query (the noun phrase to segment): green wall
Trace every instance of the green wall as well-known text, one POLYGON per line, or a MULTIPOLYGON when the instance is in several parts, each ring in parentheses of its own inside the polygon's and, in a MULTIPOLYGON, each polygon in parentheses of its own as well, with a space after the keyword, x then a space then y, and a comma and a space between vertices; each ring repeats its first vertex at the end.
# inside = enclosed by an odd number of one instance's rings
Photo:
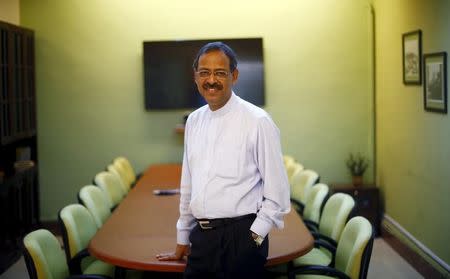
POLYGON ((20 23, 19 1, 19 0, 1 0, 0 3, 0 20, 6 22, 17 25, 21 24, 20 23))
MULTIPOLYGON (((42 220, 55 219, 58 210, 63 206, 76 200, 76 195, 80 187, 91 182, 94 175, 116 156, 126 155, 140 172, 153 163, 181 161, 183 147, 182 138, 174 133, 174 126, 181 121, 183 111, 144 111, 142 41, 149 40, 252 37, 263 37, 264 42, 267 109, 281 129, 283 150, 295 157, 307 167, 318 170, 324 182, 349 181, 344 161, 350 151, 360 151, 373 160, 371 33, 369 4, 361 0, 285 1, 245 1, 233 0, 222 3, 201 0, 137 1, 21 0, 21 24, 36 30, 36 63, 38 130, 42 220)), ((372 180, 372 168, 365 177, 368 181, 372 180)))
POLYGON ((422 43, 423 53, 428 53, 445 51, 450 55, 450 1, 444 0, 423 1, 419 0, 375 0, 376 22, 376 61, 377 153, 377 182, 381 186, 385 203, 385 212, 444 261, 450 263, 450 216, 450 170, 449 166, 450 152, 450 119, 449 115, 426 112, 423 107, 423 86, 405 86, 402 81, 402 34, 420 28, 423 33, 422 43))

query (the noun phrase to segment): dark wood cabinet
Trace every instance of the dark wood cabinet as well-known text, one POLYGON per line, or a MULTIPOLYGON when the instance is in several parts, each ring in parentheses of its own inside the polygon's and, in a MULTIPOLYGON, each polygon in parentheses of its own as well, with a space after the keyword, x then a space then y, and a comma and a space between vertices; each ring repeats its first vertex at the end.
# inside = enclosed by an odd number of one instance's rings
POLYGON ((6 23, 0 22, 0 106, 2 112, 0 116, 0 143, 4 145, 21 139, 28 138, 36 134, 35 98, 34 65, 34 35, 32 30, 26 29, 6 23))
POLYGON ((0 273, 11 265, 21 253, 20 249, 22 238, 25 234, 39 226, 39 195, 36 133, 36 108, 34 60, 34 34, 31 30, 0 21, 0 228, 0 273))
POLYGON ((379 189, 373 185, 364 185, 357 187, 350 184, 342 184, 336 183, 331 185, 331 193, 341 192, 346 193, 350 195, 354 198, 356 204, 355 205, 354 216, 362 216, 368 219, 372 224, 374 228, 375 235, 378 236, 380 235, 381 212, 379 189))

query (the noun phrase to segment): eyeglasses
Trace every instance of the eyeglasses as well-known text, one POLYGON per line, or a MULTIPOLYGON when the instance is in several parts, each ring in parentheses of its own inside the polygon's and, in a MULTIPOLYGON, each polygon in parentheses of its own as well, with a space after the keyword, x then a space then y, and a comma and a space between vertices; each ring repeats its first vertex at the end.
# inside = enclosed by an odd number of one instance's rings
POLYGON ((215 78, 220 79, 224 79, 228 77, 229 73, 229 72, 221 70, 219 70, 212 72, 208 70, 201 70, 196 72, 200 78, 204 79, 208 78, 213 74, 215 78))

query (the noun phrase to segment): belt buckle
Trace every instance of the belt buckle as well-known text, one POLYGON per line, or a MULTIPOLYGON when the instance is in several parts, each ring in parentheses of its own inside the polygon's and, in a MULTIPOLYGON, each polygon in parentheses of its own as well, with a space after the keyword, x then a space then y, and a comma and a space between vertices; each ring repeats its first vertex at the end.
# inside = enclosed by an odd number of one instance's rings
POLYGON ((212 229, 214 228, 212 226, 208 226, 209 223, 210 225, 210 221, 206 220, 199 220, 198 222, 200 226, 203 230, 207 230, 212 229))

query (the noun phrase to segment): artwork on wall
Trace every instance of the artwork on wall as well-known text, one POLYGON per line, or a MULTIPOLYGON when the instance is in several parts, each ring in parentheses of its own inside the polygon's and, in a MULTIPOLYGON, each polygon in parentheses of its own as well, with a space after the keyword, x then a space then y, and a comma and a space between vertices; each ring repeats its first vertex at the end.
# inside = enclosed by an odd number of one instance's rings
POLYGON ((403 71, 403 84, 412 84, 419 85, 422 83, 421 68, 422 47, 421 40, 422 34, 421 30, 414 31, 403 34, 403 71))
POLYGON ((437 112, 447 114, 447 52, 439 52, 435 53, 425 54, 423 59, 424 67, 424 107, 426 111, 437 112))

